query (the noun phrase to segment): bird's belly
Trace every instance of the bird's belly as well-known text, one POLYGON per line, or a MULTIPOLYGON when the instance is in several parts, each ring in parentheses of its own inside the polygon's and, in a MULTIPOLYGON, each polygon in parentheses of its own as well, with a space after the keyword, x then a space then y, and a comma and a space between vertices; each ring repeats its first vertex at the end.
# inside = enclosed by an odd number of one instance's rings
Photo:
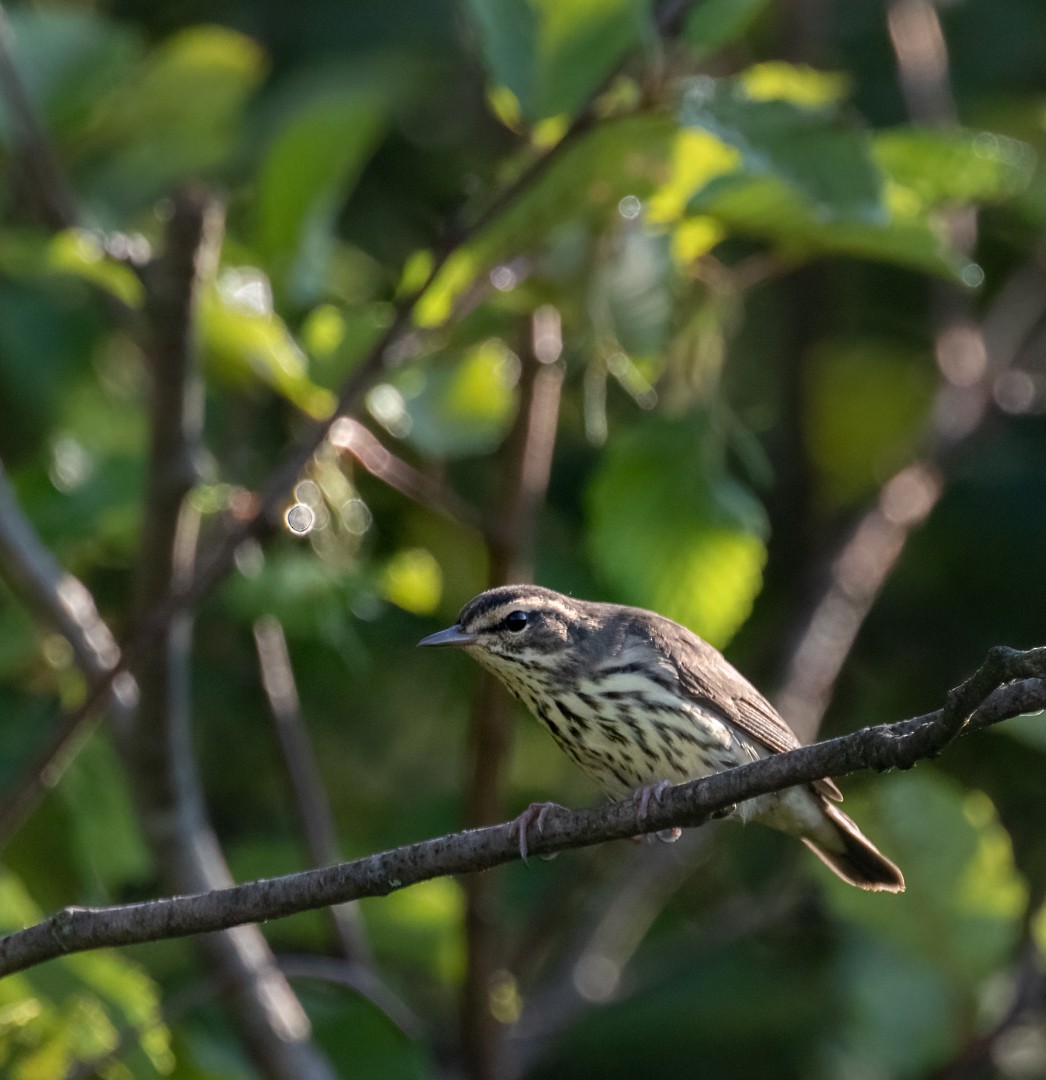
POLYGON ((762 747, 743 737, 733 726, 695 704, 680 708, 677 699, 670 708, 648 700, 640 705, 621 699, 609 707, 604 698, 601 708, 593 708, 593 695, 569 694, 549 705, 534 707, 535 714, 546 724, 559 746, 588 773, 612 798, 623 798, 638 788, 664 780, 677 783, 719 772, 762 756, 762 747))

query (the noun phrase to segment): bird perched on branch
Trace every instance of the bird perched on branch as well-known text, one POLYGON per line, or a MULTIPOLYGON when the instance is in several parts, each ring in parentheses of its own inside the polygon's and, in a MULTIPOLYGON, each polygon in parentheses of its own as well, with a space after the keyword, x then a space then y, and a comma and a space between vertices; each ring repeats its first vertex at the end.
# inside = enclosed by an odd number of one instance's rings
MULTIPOLYGON (((713 647, 681 625, 649 611, 626 606, 578 600, 535 585, 508 585, 485 591, 464 606, 455 625, 421 640, 420 646, 460 647, 496 676, 549 731, 557 744, 615 800, 636 793, 641 818, 669 785, 701 777, 800 746, 798 739, 769 702, 713 647)), ((755 820, 799 837, 844 881, 868 891, 903 892, 902 872, 865 837, 854 822, 834 804, 843 797, 830 779, 748 799, 735 810, 742 821, 755 820)), ((519 818, 521 852, 526 853, 528 827, 542 824, 539 806, 519 818)))

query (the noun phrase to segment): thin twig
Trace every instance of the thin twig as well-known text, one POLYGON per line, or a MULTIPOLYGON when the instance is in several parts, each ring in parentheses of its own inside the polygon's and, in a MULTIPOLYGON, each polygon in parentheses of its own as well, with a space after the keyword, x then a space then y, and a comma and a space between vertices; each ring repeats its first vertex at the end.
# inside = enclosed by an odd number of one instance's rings
MULTIPOLYGON (((299 698, 282 625, 274 616, 265 616, 254 621, 253 632, 262 683, 274 721, 279 746, 309 858, 309 865, 315 867, 333 864, 341 860, 333 815, 311 745, 301 717, 299 698)), ((372 956, 358 908, 341 906, 330 910, 333 929, 344 960, 369 963, 372 956)))
MULTIPOLYGON (((90 592, 79 579, 65 571, 43 543, 22 510, 1 462, 0 465, 0 574, 33 615, 61 635, 69 644, 75 661, 88 680, 106 676, 118 662, 119 652, 116 640, 98 612, 90 592)), ((79 745, 90 735, 92 728, 88 725, 63 732, 63 741, 49 745, 22 774, 22 780, 5 793, 0 821, 0 846, 21 825, 42 792, 55 786, 79 745)), ((126 672, 110 686, 104 710, 111 719, 115 736, 125 736, 138 695, 137 684, 126 672)))
POLYGON ((330 429, 330 442, 333 447, 348 454, 370 474, 409 500, 429 509, 452 521, 478 530, 482 529, 479 512, 444 483, 418 470, 388 450, 377 437, 355 418, 341 417, 330 429))
MULTIPOLYGON (((660 802, 652 802, 641 821, 633 798, 580 812, 557 806, 548 813, 541 832, 531 837, 530 854, 537 856, 680 826, 700 827, 721 810, 757 796, 829 776, 837 777, 861 770, 909 769, 920 760, 938 755, 957 735, 974 732, 1018 715, 1046 710, 1046 651, 1045 647, 1023 652, 994 648, 976 673, 949 696, 945 707, 929 714, 874 727, 767 758, 668 789, 660 802), (1030 674, 1009 682, 1015 672, 1030 674), (989 687, 981 701, 973 696, 989 687), (967 707, 973 710, 958 724, 967 707)), ((441 876, 471 873, 519 860, 519 844, 511 822, 432 839, 335 866, 244 884, 207 893, 106 908, 68 908, 40 923, 0 939, 0 977, 62 955, 101 947, 120 946, 214 931, 371 896, 383 896, 404 887, 441 876)))

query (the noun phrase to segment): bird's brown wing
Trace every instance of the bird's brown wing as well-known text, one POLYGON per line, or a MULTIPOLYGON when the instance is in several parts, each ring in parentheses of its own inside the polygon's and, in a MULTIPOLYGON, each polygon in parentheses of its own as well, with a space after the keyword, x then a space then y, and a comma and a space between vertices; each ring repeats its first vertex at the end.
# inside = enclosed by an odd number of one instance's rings
MULTIPOLYGON (((664 658, 676 669, 681 687, 697 704, 716 713, 772 752, 784 752, 798 748, 801 744, 792 729, 760 692, 713 647, 682 626, 666 619, 658 618, 650 634, 651 641, 664 658)), ((838 801, 842 801, 842 794, 832 780, 826 778, 813 784, 818 792, 838 801)))

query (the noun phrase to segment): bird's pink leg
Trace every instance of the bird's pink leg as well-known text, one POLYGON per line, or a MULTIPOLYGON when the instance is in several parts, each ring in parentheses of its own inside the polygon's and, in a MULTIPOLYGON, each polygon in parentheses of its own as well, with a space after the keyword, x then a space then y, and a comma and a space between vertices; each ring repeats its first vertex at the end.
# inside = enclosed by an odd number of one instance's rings
POLYGON ((510 837, 518 835, 520 855, 523 861, 527 862, 529 850, 528 845, 528 831, 534 826, 539 837, 542 833, 545 819, 551 809, 560 809, 560 805, 553 802, 532 803, 516 818, 509 824, 510 837))
MULTIPOLYGON (((668 780, 662 780, 655 783, 638 788, 633 796, 637 804, 637 821, 641 824, 645 823, 651 802, 660 804, 666 791, 674 785, 668 780)), ((679 839, 682 834, 682 829, 678 827, 673 827, 668 829, 660 830, 655 834, 659 840, 668 843, 674 842, 679 839)))

